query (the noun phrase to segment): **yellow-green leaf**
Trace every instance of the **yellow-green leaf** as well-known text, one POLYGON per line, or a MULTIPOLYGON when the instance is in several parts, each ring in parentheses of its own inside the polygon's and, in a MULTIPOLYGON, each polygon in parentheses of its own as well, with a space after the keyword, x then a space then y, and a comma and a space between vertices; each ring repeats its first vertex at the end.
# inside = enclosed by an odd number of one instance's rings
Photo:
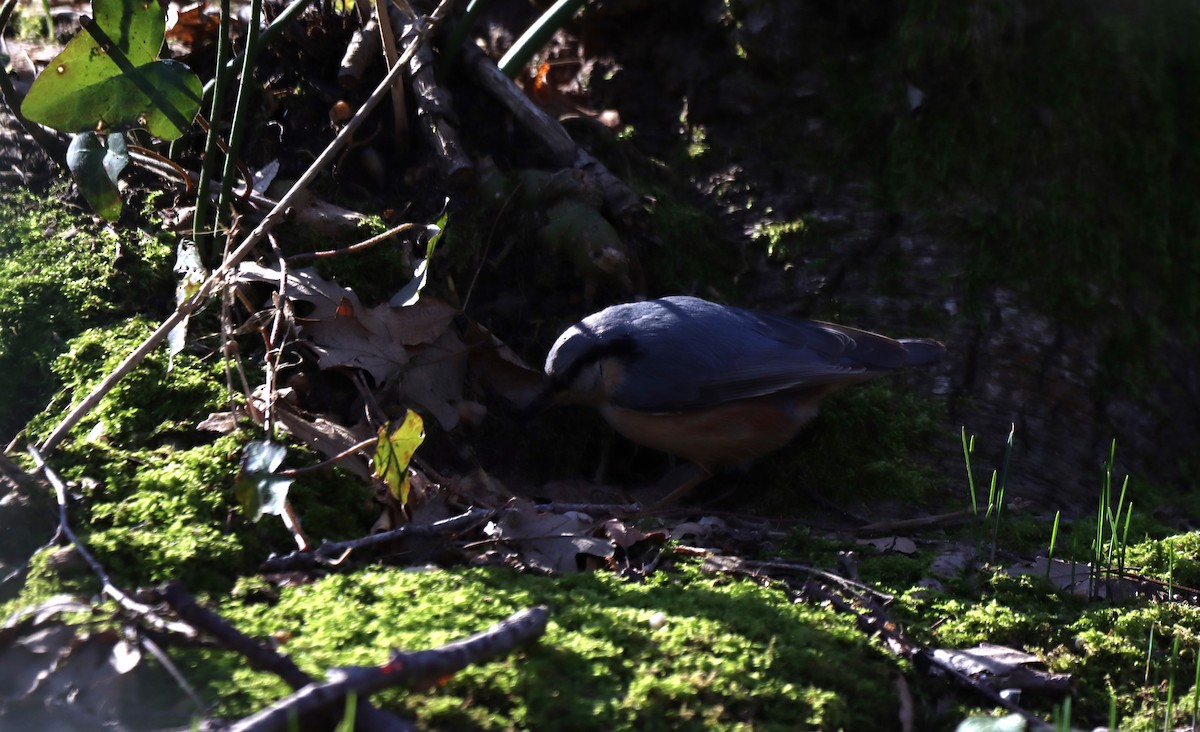
POLYGON ((425 437, 422 418, 415 412, 409 409, 403 422, 396 429, 389 431, 390 423, 380 427, 374 460, 375 474, 385 481, 393 495, 403 504, 407 502, 410 490, 407 472, 408 465, 413 455, 425 437))

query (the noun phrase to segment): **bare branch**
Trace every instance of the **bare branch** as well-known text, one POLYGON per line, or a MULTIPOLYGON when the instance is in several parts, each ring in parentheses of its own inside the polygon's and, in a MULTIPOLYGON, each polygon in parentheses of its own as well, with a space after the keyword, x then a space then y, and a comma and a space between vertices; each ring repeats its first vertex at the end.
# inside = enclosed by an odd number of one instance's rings
POLYGON ((417 688, 431 684, 473 664, 495 659, 537 639, 545 632, 549 613, 546 607, 540 606, 520 611, 485 631, 436 649, 410 653, 395 652, 386 664, 375 667, 353 667, 330 670, 328 683, 307 686, 295 694, 260 712, 231 726, 229 732, 286 732, 296 719, 304 719, 317 711, 338 707, 349 693, 362 698, 381 689, 399 686, 417 688))

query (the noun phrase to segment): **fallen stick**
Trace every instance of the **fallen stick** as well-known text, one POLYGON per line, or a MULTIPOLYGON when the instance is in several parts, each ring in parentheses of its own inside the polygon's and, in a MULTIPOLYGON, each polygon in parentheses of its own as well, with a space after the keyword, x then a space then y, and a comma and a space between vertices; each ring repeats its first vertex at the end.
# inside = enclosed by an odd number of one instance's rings
POLYGON ((640 215, 643 209, 639 196, 599 161, 575 142, 559 122, 533 103, 510 78, 504 75, 492 59, 471 43, 465 43, 462 50, 463 56, 480 84, 506 107, 518 121, 547 146, 558 164, 581 170, 591 175, 601 192, 606 208, 615 218, 628 222, 640 215))

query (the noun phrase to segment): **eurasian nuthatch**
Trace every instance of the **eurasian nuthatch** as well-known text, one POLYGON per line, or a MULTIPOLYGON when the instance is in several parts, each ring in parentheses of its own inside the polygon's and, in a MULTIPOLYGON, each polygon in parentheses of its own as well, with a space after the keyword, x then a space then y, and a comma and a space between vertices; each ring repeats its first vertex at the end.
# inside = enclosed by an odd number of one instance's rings
POLYGON ((547 389, 558 401, 594 405, 616 430, 637 443, 689 460, 707 470, 749 461, 787 444, 818 412, 819 400, 840 388, 905 367, 936 363, 945 349, 933 340, 900 340, 844 326, 724 306, 693 297, 677 296, 609 307, 569 327, 557 340, 546 358, 547 389))

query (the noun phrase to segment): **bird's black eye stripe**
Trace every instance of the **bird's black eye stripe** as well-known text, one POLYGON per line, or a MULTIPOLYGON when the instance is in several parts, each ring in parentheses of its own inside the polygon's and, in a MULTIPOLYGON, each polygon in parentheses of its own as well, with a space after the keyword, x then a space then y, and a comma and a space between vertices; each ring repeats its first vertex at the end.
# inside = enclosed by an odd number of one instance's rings
POLYGON ((579 358, 573 362, 560 374, 555 374, 553 380, 556 386, 563 388, 570 384, 585 370, 603 359, 613 356, 621 357, 628 362, 638 358, 639 351, 635 339, 629 336, 623 336, 605 341, 592 347, 579 358))

